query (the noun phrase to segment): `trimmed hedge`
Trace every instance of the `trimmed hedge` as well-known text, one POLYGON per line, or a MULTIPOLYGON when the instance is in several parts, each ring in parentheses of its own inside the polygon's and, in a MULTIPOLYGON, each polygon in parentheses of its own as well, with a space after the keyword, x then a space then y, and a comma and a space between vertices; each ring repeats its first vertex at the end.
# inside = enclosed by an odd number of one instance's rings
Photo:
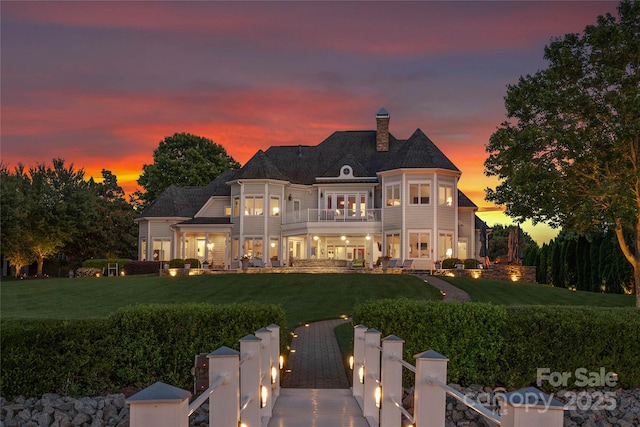
POLYGON ((463 264, 462 260, 458 258, 447 258, 442 261, 442 268, 445 269, 454 269, 457 264, 463 264))
POLYGON ((161 305, 143 305, 127 307, 107 319, 75 320, 1 320, 2 346, 0 350, 0 396, 10 399, 18 395, 30 397, 40 396, 46 392, 72 396, 96 395, 106 392, 115 392, 130 386, 142 388, 159 380, 189 391, 193 386, 191 370, 196 353, 210 352, 223 345, 233 348, 239 348, 238 340, 248 334, 270 324, 286 325, 284 310, 276 305, 246 303, 216 306, 207 304, 161 305))
POLYGON ((383 337, 393 334, 405 340, 404 353, 405 360, 413 360, 413 356, 427 350, 434 350, 449 358, 448 373, 449 381, 464 384, 478 383, 483 384, 493 384, 496 380, 496 372, 486 367, 497 365, 503 343, 502 332, 506 323, 506 312, 504 308, 485 304, 444 304, 433 301, 416 301, 405 299, 379 300, 356 305, 353 317, 354 323, 378 329, 383 337))
POLYGON ((126 275, 156 274, 158 273, 162 266, 162 263, 159 261, 131 261, 124 264, 123 269, 126 275))
MULTIPOLYGON (((638 388, 640 384, 640 310, 633 308, 613 308, 553 306, 497 306, 475 303, 450 303, 444 304, 426 301, 392 300, 379 300, 357 305, 354 310, 353 321, 380 330, 383 336, 394 334, 405 340, 404 360, 412 360, 415 354, 432 349, 449 358, 448 381, 466 385, 477 383, 487 386, 503 386, 509 388, 519 388, 536 384, 537 368, 547 368, 552 372, 571 372, 567 387, 576 388, 576 369, 583 368, 588 372, 599 372, 602 366, 606 372, 618 373, 618 386, 625 388, 638 388)), ((543 382, 541 389, 554 390, 548 382, 543 382)))

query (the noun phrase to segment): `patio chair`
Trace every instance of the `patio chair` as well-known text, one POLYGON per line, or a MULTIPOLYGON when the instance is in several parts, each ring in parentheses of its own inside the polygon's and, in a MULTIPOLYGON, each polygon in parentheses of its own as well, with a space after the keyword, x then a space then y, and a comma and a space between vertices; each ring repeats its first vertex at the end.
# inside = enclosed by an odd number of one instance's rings
POLYGON ((272 268, 279 268, 281 267, 281 263, 280 260, 272 260, 271 263, 272 268))
POLYGON ((412 266, 413 260, 409 259, 405 260, 404 261, 401 268, 407 270, 412 269, 412 266))

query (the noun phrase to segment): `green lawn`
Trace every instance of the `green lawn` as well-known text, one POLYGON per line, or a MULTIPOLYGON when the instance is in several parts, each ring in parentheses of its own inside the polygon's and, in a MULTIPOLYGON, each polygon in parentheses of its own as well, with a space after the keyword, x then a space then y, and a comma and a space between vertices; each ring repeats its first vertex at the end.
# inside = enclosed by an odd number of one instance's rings
POLYGON ((438 290, 415 277, 402 275, 336 274, 224 274, 181 277, 142 276, 35 280, 17 281, 5 281, 0 284, 1 298, 0 313, 3 318, 77 318, 106 317, 122 306, 141 303, 170 303, 203 302, 217 304, 252 301, 279 304, 285 310, 290 327, 309 321, 328 319, 350 314, 355 303, 372 299, 404 297, 414 299, 440 300, 441 296, 438 290))
POLYGON ((631 295, 608 294, 579 291, 571 291, 567 289, 554 287, 546 285, 523 283, 516 283, 509 281, 495 281, 474 279, 466 277, 453 278, 449 277, 440 277, 443 279, 465 291, 470 295, 472 301, 490 303, 501 305, 517 305, 521 304, 544 305, 576 305, 610 307, 635 306, 635 296, 631 295))

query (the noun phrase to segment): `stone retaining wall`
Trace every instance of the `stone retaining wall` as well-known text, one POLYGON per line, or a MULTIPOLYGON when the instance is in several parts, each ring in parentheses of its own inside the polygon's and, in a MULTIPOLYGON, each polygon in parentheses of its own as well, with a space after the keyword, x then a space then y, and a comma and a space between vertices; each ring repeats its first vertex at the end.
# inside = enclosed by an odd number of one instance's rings
POLYGON ((458 269, 436 270, 432 273, 435 275, 445 275, 459 277, 471 277, 476 279, 480 278, 494 280, 508 280, 516 282, 522 281, 529 283, 536 283, 536 267, 532 266, 502 265, 497 264, 487 269, 458 269))

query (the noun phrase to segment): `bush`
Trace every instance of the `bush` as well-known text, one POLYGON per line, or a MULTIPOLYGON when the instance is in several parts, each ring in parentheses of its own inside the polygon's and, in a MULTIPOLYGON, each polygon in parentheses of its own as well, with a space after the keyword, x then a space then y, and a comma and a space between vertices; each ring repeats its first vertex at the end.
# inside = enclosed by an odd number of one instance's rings
MULTIPOLYGON (((448 373, 449 381, 464 384, 494 384, 496 377, 495 367, 498 362, 503 339, 502 332, 506 323, 506 312, 504 308, 486 304, 472 303, 461 304, 453 303, 444 304, 432 301, 413 301, 404 299, 381 300, 355 305, 353 318, 354 322, 378 329, 383 337, 392 334, 396 335, 405 340, 404 355, 405 360, 413 360, 413 355, 432 349, 449 358, 448 373)), ((405 381, 413 376, 408 374, 405 381)))
POLYGON ((157 274, 162 267, 162 263, 158 261, 131 261, 124 264, 123 269, 126 275, 156 274, 157 274))
POLYGON ((274 305, 244 303, 218 306, 203 304, 163 305, 143 305, 124 308, 108 319, 78 320, 1 320, 1 337, 0 396, 10 399, 18 395, 33 397, 48 393, 76 396, 96 395, 107 392, 116 392, 127 386, 145 387, 158 380, 188 390, 194 385, 191 370, 195 354, 210 352, 223 345, 233 348, 239 348, 238 340, 244 336, 270 324, 286 325, 284 310, 274 305))
POLYGON ((474 269, 478 268, 478 262, 476 259, 468 258, 470 259, 465 259, 463 264, 465 269, 474 269))
POLYGON ((461 260, 457 258, 447 258, 442 261, 442 268, 445 269, 454 269, 457 264, 462 264, 461 260))
POLYGON ((184 268, 185 262, 185 260, 181 259, 171 259, 169 263, 170 268, 184 268))
POLYGON ((198 259, 192 258, 187 258, 189 259, 185 259, 184 263, 186 264, 190 264, 190 267, 193 268, 200 268, 200 263, 198 259))
MULTIPOLYGON (((536 381, 537 368, 549 368, 551 372, 570 372, 569 387, 574 385, 576 368, 585 368, 590 372, 599 372, 601 367, 618 374, 618 385, 624 388, 638 388, 640 384, 640 310, 633 308, 570 307, 561 306, 514 306, 506 308, 509 325, 504 331, 503 361, 499 376, 500 382, 519 388, 536 381)), ((550 391, 550 384, 544 383, 542 387, 550 391)))
POLYGON ((117 343, 107 320, 31 320, 27 319, 13 320, 2 320, 1 324, 2 346, 0 350, 1 357, 0 394, 8 399, 18 395, 29 396, 40 396, 44 393, 57 393, 63 395, 96 395, 113 389, 113 380, 111 373, 115 371, 114 356, 117 343))
MULTIPOLYGON (((570 372, 571 376, 567 385, 557 388, 580 388, 576 382, 576 369, 583 368, 588 372, 599 372, 602 366, 606 372, 618 373, 618 386, 630 389, 640 387, 640 310, 633 308, 611 308, 556 306, 515 306, 505 307, 474 303, 456 304, 402 300, 380 300, 357 305, 354 310, 353 321, 380 330, 383 336, 394 334, 405 340, 404 359, 411 360, 415 354, 432 349, 449 358, 448 380, 465 385, 476 383, 495 387, 520 388, 536 384, 537 368, 547 368, 552 372, 570 372)), ((546 381, 540 387, 548 391, 555 390, 546 381)), ((405 386, 410 384, 411 377, 405 377, 405 386)))

